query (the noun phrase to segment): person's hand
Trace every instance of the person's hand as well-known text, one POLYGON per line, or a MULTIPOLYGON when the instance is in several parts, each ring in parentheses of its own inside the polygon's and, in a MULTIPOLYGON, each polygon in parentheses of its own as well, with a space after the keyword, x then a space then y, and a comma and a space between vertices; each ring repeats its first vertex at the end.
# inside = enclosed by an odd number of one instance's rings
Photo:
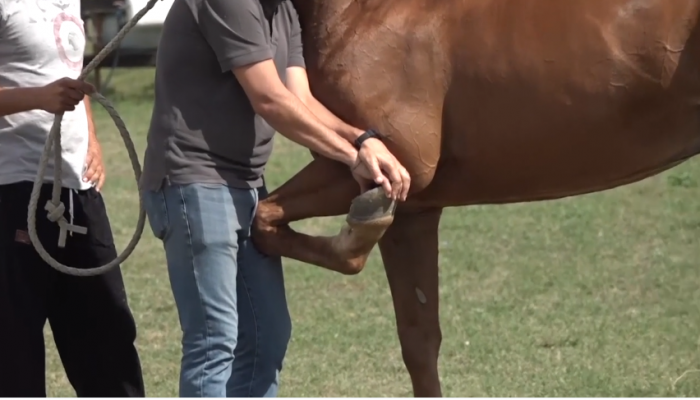
POLYGON ((86 82, 68 78, 62 78, 38 89, 38 98, 39 108, 45 111, 56 114, 75 110, 75 107, 83 100, 85 95, 94 92, 94 87, 90 84, 86 82))
POLYGON ((410 186, 410 177, 407 171, 389 151, 381 141, 375 138, 370 138, 363 143, 354 166, 352 168, 353 176, 360 185, 362 192, 369 190, 374 182, 377 185, 382 186, 387 196, 395 200, 405 201, 407 197, 410 186))
POLYGON ((95 188, 99 192, 104 184, 105 180, 105 173, 102 155, 101 147, 98 140, 92 136, 88 143, 88 150, 86 159, 85 170, 83 177, 83 181, 92 183, 95 188))

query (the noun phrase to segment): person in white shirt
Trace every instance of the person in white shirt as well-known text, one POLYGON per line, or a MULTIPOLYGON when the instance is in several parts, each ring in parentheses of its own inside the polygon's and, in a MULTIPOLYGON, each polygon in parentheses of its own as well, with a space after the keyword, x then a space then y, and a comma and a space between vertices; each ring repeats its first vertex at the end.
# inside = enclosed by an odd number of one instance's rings
POLYGON ((37 233, 44 247, 58 262, 79 268, 96 268, 109 262, 117 256, 104 202, 99 191, 105 178, 100 147, 95 134, 87 95, 94 89, 89 84, 76 80, 82 68, 85 43, 84 25, 80 17, 80 0, 0 0, 0 397, 46 397, 43 327, 48 319, 68 378, 79 397, 145 397, 140 360, 135 346, 136 330, 119 267, 96 277, 75 277, 56 272, 39 257, 29 240, 27 224, 27 208, 39 162, 55 113, 65 112, 62 125, 63 186, 60 199, 66 206, 65 217, 75 225, 87 227, 87 234, 70 234, 63 249, 58 247, 59 225, 48 220, 43 205, 51 197, 52 161, 47 169, 37 212, 37 233))

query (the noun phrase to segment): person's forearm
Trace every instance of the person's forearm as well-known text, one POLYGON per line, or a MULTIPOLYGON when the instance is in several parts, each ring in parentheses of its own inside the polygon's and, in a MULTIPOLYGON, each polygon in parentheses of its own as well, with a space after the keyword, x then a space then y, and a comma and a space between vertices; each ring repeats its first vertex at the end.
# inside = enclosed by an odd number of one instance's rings
POLYGON ((363 130, 352 126, 344 122, 327 109, 325 106, 312 96, 308 96, 305 102, 306 105, 313 114, 325 125, 350 143, 354 143, 356 139, 364 133, 363 130))
POLYGON ((283 135, 291 140, 327 157, 344 163, 349 166, 353 165, 357 156, 357 152, 350 142, 337 134, 322 122, 294 95, 290 92, 281 92, 269 97, 264 103, 258 106, 257 112, 274 128, 283 135))
POLYGON ((38 105, 39 95, 37 92, 37 88, 0 88, 0 117, 15 114, 40 108, 38 105))
POLYGON ((87 95, 85 95, 83 100, 87 117, 89 140, 97 140, 94 126, 94 122, 92 113, 90 97, 87 95))

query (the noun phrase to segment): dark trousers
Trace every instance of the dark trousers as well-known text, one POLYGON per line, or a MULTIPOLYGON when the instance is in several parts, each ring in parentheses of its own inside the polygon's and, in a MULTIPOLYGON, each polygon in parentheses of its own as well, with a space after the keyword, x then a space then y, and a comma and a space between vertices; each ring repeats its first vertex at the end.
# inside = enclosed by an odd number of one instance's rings
MULTIPOLYGON (((91 277, 74 277, 57 272, 45 263, 36 252, 29 239, 27 225, 27 209, 32 186, 29 181, 0 186, 0 397, 45 397, 45 353, 43 329, 48 319, 54 335, 55 342, 68 378, 78 397, 144 397, 145 393, 140 362, 135 345, 136 333, 135 321, 130 311, 120 269, 115 268, 102 275, 91 277)), ((37 233, 45 249, 60 263, 77 268, 95 268, 110 262, 117 256, 103 198, 93 189, 69 193, 69 189, 63 189, 61 198, 66 207, 66 218, 70 220, 69 207, 72 195, 74 224, 88 228, 87 234, 74 234, 68 237, 66 247, 58 249, 58 225, 47 220, 44 205, 51 195, 51 185, 43 185, 37 212, 37 233)))

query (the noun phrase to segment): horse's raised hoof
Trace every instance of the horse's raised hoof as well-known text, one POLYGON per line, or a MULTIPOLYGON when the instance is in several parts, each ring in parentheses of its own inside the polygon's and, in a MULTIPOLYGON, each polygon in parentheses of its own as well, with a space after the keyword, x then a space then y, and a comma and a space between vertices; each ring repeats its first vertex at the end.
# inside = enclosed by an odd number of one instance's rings
POLYGON ((380 222, 392 221, 396 207, 396 202, 386 196, 382 188, 378 187, 370 190, 357 197, 353 200, 348 214, 346 220, 350 226, 357 225, 365 225, 380 222))

